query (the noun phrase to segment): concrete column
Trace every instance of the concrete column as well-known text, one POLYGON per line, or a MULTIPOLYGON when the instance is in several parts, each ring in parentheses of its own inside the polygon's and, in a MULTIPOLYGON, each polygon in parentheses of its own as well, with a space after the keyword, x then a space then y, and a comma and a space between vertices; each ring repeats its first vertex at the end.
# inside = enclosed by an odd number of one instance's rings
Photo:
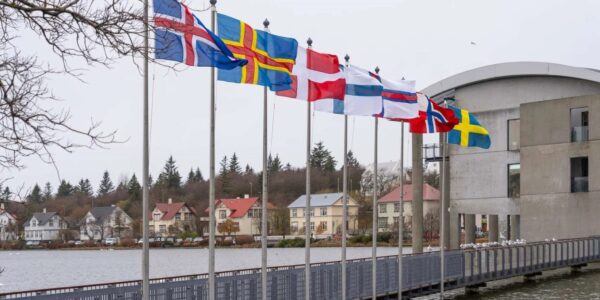
POLYGON ((412 192, 413 196, 412 203, 412 247, 413 253, 423 253, 423 164, 422 151, 423 135, 419 134, 412 134, 412 192))
POLYGON ((476 239, 476 235, 475 214, 464 214, 465 222, 464 220, 465 228, 465 243, 475 243, 476 239))
POLYGON ((499 238, 499 219, 498 215, 488 215, 488 229, 489 227, 488 236, 488 241, 491 242, 498 242, 499 238))
POLYGON ((510 231, 511 229, 510 235, 512 240, 520 239, 520 215, 510 215, 510 222, 511 226, 510 231))
POLYGON ((460 225, 460 214, 456 213, 457 212, 453 212, 449 214, 450 222, 450 235, 449 248, 450 250, 454 250, 459 249, 460 243, 461 234, 460 225))

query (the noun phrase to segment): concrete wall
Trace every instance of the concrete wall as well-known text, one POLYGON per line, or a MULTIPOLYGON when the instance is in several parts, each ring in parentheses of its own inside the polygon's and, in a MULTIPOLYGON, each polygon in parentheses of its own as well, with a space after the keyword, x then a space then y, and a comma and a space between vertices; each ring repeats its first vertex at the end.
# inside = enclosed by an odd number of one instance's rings
POLYGON ((529 240, 539 240, 547 238, 569 238, 600 234, 600 219, 597 215, 600 211, 600 173, 600 95, 569 98, 525 104, 521 106, 521 228, 522 237, 529 240), (570 108, 589 107, 589 142, 571 143, 570 120, 570 108), (570 157, 588 156, 589 182, 589 192, 571 193, 570 157))

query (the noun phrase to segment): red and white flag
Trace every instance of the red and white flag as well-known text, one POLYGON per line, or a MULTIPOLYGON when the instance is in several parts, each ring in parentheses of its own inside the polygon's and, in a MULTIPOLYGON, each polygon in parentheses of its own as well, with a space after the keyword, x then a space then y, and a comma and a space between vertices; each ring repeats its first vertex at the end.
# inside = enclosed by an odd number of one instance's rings
POLYGON ((276 92, 277 95, 292 98, 308 101, 316 101, 322 99, 334 99, 343 100, 345 92, 345 81, 343 72, 341 71, 338 59, 336 55, 326 54, 319 53, 299 46, 295 64, 292 71, 292 82, 290 90, 276 92))

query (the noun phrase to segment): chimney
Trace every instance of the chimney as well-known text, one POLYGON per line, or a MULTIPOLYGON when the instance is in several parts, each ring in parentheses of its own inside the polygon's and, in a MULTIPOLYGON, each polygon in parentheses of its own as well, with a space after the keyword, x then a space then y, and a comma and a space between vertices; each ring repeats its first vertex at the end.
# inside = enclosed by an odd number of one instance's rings
POLYGON ((172 204, 172 198, 169 198, 168 200, 168 204, 172 204))
POLYGON ((43 208, 43 213, 47 213, 47 212, 46 208, 43 208))
POLYGON ((249 194, 244 194, 244 198, 247 199, 249 198, 249 194))

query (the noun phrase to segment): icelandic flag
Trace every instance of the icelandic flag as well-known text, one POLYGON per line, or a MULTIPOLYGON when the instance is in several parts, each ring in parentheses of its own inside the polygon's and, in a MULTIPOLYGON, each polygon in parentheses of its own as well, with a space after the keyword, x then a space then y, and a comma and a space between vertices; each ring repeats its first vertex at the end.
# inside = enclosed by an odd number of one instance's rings
POLYGON ((196 16, 192 14, 188 7, 176 0, 153 0, 154 15, 154 22, 156 26, 155 33, 155 58, 175 61, 184 63, 190 66, 213 67, 221 69, 232 69, 246 64, 248 60, 235 58, 233 54, 227 47, 222 40, 204 26, 196 16))
POLYGON ((315 110, 339 114, 366 116, 373 116, 381 113, 382 107, 382 98, 383 86, 379 80, 371 73, 356 66, 350 65, 344 71, 346 82, 345 95, 343 100, 333 99, 328 99, 316 101, 314 105, 315 110))
POLYGON ((410 124, 410 133, 434 133, 447 132, 453 129, 454 125, 458 124, 458 119, 456 118, 452 109, 442 107, 430 99, 425 95, 421 93, 417 93, 419 108, 419 117, 411 120, 409 120, 410 124))
POLYGON ((293 67, 292 74, 292 82, 290 90, 276 92, 277 95, 307 101, 315 101, 329 98, 343 100, 345 92, 345 79, 340 67, 337 55, 319 53, 315 51, 298 46, 298 52, 296 58, 296 63, 293 67))

